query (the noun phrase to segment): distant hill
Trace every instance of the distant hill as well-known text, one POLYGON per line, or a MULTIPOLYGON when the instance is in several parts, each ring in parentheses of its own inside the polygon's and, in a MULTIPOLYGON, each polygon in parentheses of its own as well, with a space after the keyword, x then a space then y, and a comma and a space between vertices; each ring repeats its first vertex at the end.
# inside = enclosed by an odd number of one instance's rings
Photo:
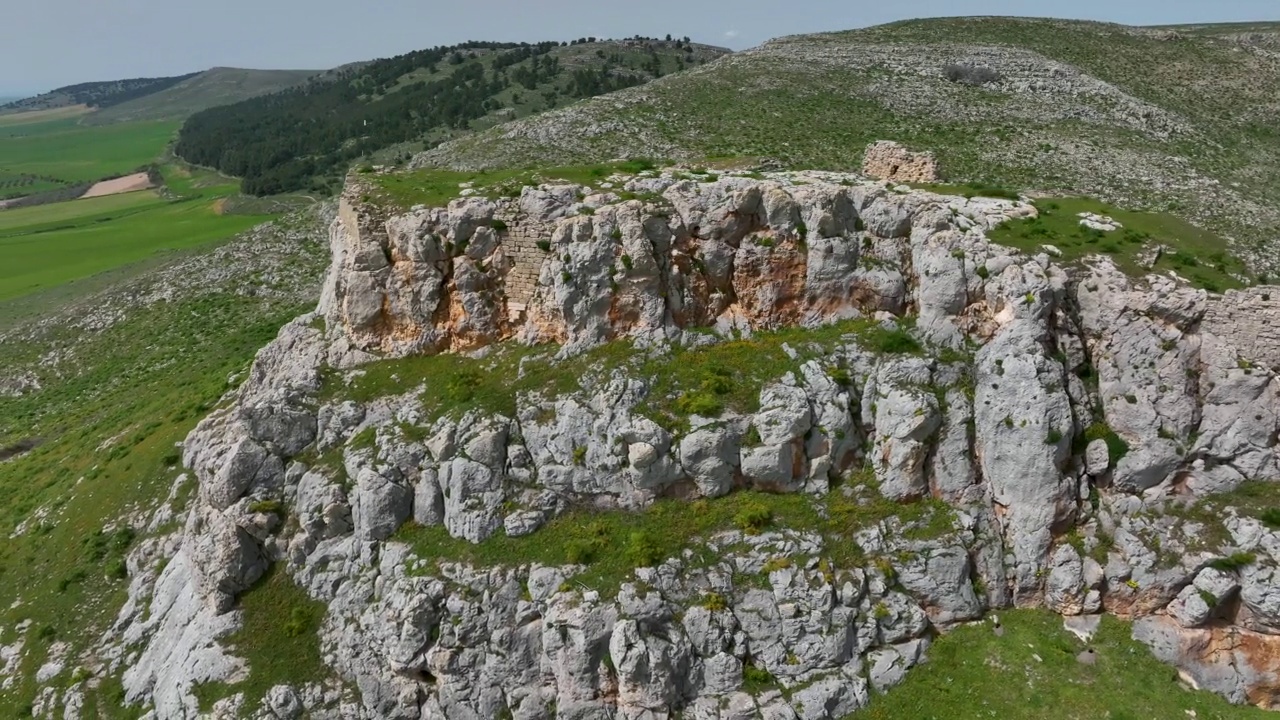
POLYGON ((173 86, 198 74, 193 73, 187 75, 156 78, 140 78, 100 82, 91 82, 62 87, 40 95, 10 102, 0 107, 0 114, 46 110, 81 105, 97 108, 106 108, 154 93, 173 86))
POLYGON ((103 124, 128 121, 180 119, 209 108, 236 102, 295 86, 318 74, 315 70, 257 70, 219 67, 199 73, 158 91, 107 107, 85 118, 86 124, 103 124))
POLYGON ((260 195, 299 190, 327 191, 352 161, 395 145, 413 141, 417 150, 490 126, 571 103, 580 99, 646 83, 656 78, 701 65, 727 54, 729 50, 670 38, 660 39, 598 40, 588 37, 572 43, 511 44, 474 42, 448 47, 438 47, 331 71, 303 86, 198 113, 191 117, 181 131, 175 152, 186 160, 244 178, 243 190, 260 195))
POLYGON ((1143 28, 1093 22, 1015 18, 954 18, 910 21, 852 31, 781 38, 682 74, 461 138, 424 154, 413 164, 468 169, 589 164, 626 156, 698 161, 714 156, 762 159, 783 167, 858 170, 867 143, 884 138, 936 153, 946 178, 1063 195, 1090 195, 1128 207, 1170 211, 1238 241, 1238 250, 1256 268, 1280 267, 1280 92, 1280 52, 1265 46, 1279 25, 1273 23, 1165 28, 1143 28))
POLYGON ((88 108, 81 122, 90 125, 102 125, 120 122, 147 120, 177 120, 214 106, 238 102, 295 86, 323 73, 313 70, 258 70, 221 67, 180 76, 161 78, 145 78, 86 83, 61 88, 33 97, 0 102, 0 116, 61 109, 88 108))

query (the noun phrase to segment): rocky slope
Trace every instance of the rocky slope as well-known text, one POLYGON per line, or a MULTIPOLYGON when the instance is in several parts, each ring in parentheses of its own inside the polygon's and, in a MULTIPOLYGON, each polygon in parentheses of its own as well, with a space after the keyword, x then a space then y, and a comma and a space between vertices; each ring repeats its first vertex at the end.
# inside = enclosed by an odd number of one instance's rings
MULTIPOLYGON (((1280 537, 1276 497, 1280 350, 1270 329, 1278 309, 1266 288, 1213 296, 1165 275, 1132 280, 1101 257, 1080 268, 1055 264, 1053 248, 1031 257, 987 241, 985 230, 1037 210, 1027 202, 948 197, 822 172, 692 178, 668 171, 580 186, 527 186, 516 198, 469 197, 400 214, 375 205, 359 180, 351 182, 331 231, 332 262, 318 312, 294 320, 258 355, 243 384, 187 437, 182 456, 199 489, 189 508, 162 508, 153 525, 183 517, 182 529, 148 540, 130 554, 130 597, 99 653, 124 670, 124 694, 160 717, 254 717, 553 718, 841 718, 921 662, 936 634, 1000 608, 1046 606, 1086 628, 1099 612, 1134 618, 1134 634, 1189 679, 1238 703, 1280 706, 1280 537), (322 675, 310 681, 255 676, 243 594, 273 569, 319 604, 322 675), (737 366, 702 363, 732 350, 737 366)), ((77 703, 77 687, 47 694, 36 713, 49 717, 77 703)))

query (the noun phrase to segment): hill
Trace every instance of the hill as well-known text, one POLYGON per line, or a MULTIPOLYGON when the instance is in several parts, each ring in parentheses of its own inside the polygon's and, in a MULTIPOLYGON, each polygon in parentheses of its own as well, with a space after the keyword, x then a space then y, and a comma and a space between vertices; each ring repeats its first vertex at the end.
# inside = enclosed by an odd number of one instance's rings
POLYGON ((212 107, 238 102, 298 85, 316 75, 318 71, 304 70, 259 70, 219 67, 199 73, 158 91, 104 108, 86 118, 84 122, 88 124, 103 124, 144 120, 162 120, 183 119, 193 114, 212 107))
POLYGON ((194 73, 186 75, 156 78, 138 78, 112 81, 83 83, 59 88, 37 96, 14 101, 0 107, 0 114, 7 114, 54 109, 82 105, 97 108, 106 108, 157 92, 173 86, 198 74, 194 73))
POLYGON ((432 145, 474 130, 564 105, 574 100, 637 85, 718 58, 728 51, 683 40, 636 39, 617 41, 586 38, 569 44, 551 43, 530 44, 474 43, 429 49, 335 71, 302 87, 202 112, 192 116, 180 133, 175 152, 186 160, 244 178, 244 191, 262 195, 302 189, 327 190, 352 161, 401 142, 432 145))
POLYGON ((1085 194, 1136 207, 1173 211, 1231 238, 1258 273, 1275 273, 1280 225, 1280 183, 1274 182, 1280 157, 1280 133, 1272 119, 1280 109, 1280 54, 1246 41, 1258 28, 1226 26, 1181 30, 1138 28, 1090 22, 1002 18, 962 18, 912 21, 854 31, 781 38, 685 73, 450 142, 417 158, 414 165, 465 168, 581 164, 621 157, 652 157, 699 161, 718 156, 763 159, 784 167, 859 168, 863 148, 874 139, 893 139, 937 154, 949 178, 1063 194, 1085 194))
POLYGON ((681 72, 654 40, 617 45, 663 78, 564 109, 566 82, 598 91, 644 72, 586 65, 566 79, 559 74, 587 46, 471 46, 406 74, 376 63, 330 71, 298 90, 262 97, 261 123, 287 151, 288 132, 271 124, 331 106, 361 125, 341 146, 367 143, 372 158, 437 144, 408 170, 360 165, 340 196, 224 241, 249 218, 224 217, 235 180, 160 155, 176 121, 84 127, 63 108, 0 118, 0 179, 61 184, 155 161, 167 189, 0 214, 0 717, 804 718, 808 720, 1171 718, 1260 719, 1280 705, 1280 338, 1280 287, 1233 289, 1253 281, 1216 233, 1177 216, 1252 238, 1273 176, 1266 133, 1233 146, 1253 108, 1213 109, 1210 102, 1268 101, 1265 30, 1146 29, 1064 22, 960 19, 791 38, 681 72), (883 136, 937 152, 952 179, 986 185, 904 187, 822 168, 859 166, 865 141, 883 136), (373 143, 378 118, 421 109, 444 121, 407 142, 373 143), (640 159, 568 166, 569 161, 626 155, 685 157, 683 165, 640 159), (1106 230, 1082 227, 1078 212, 1107 216, 1106 230), (1261 152, 1253 182, 1235 164, 1261 152), (311 90, 333 105, 293 105, 311 90), (1165 212, 1135 212, 1086 192, 1165 212), (1138 56, 1166 48, 1168 68, 1138 56))

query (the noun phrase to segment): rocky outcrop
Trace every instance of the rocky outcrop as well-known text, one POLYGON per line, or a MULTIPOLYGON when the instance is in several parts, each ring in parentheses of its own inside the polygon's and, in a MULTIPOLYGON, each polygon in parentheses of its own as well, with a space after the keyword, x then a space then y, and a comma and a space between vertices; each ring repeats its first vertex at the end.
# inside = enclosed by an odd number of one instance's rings
POLYGON ((862 167, 863 174, 869 177, 895 182, 936 183, 941 179, 936 158, 931 152, 913 152, 893 141, 879 141, 869 145, 865 152, 862 167))
POLYGON ((517 336, 523 342, 558 342, 575 349, 626 336, 661 341, 693 327, 765 329, 797 324, 815 325, 876 310, 902 315, 910 301, 905 270, 911 264, 913 224, 932 236, 938 229, 983 227, 1035 212, 1029 205, 1002 200, 946 198, 927 194, 898 194, 872 184, 813 173, 762 181, 728 176, 712 184, 661 176, 618 181, 634 199, 567 186, 526 187, 519 198, 464 197, 443 208, 421 208, 390 218, 384 208, 360 200, 368 195, 357 182, 345 194, 331 234, 333 261, 320 309, 338 336, 334 346, 352 349, 356 361, 370 352, 393 355, 474 349, 517 336), (531 292, 508 279, 536 264, 538 282, 531 292), (546 233, 532 253, 527 241, 531 229, 546 233))
POLYGON ((1245 356, 1231 326, 1203 322, 1212 298, 1163 278, 1132 281, 1104 259, 1073 269, 990 244, 984 230, 1035 210, 1024 203, 893 192, 848 175, 800 173, 699 182, 664 175, 610 183, 637 198, 555 187, 526 188, 519 199, 466 198, 392 217, 347 195, 332 234, 334 261, 321 306, 327 331, 300 317, 260 353, 245 384, 188 437, 183 458, 201 484, 177 553, 150 590, 150 615, 123 616, 120 626, 142 654, 125 681, 128 694, 175 718, 192 714, 194 684, 235 678, 241 667, 221 653, 198 654, 235 622, 234 600, 275 562, 328 611, 319 634, 327 666, 359 693, 338 705, 317 687, 280 688, 265 701, 320 717, 643 718, 668 716, 838 718, 864 705, 924 658, 933 634, 1007 605, 1046 606, 1066 616, 1110 612, 1139 619, 1134 633, 1199 683, 1236 701, 1274 707, 1280 682, 1273 669, 1280 639, 1280 535, 1240 505, 1210 517, 1186 509, 1250 481, 1276 480, 1280 379, 1245 356), (671 557, 631 552, 634 570, 602 587, 582 583, 587 558, 566 551, 562 562, 464 563, 398 534, 405 525, 464 542, 542 542, 569 512, 644 511, 656 502, 714 503, 743 490, 812 496, 818 519, 770 529, 766 512, 695 537, 671 557), (505 413, 475 407, 434 414, 418 392, 450 378, 396 376, 397 389, 357 402, 321 379, 374 356, 478 349, 482 358, 498 343, 560 343, 559 359, 618 338, 632 339, 640 361, 594 367, 564 387, 522 390, 505 413), (732 337, 790 325, 825 326, 852 318, 861 320, 781 346, 791 364, 755 389, 752 406, 660 425, 645 409, 674 346, 713 343, 699 327, 732 337), (506 239, 536 226, 547 233, 536 286, 522 308, 503 290, 513 269, 506 239))

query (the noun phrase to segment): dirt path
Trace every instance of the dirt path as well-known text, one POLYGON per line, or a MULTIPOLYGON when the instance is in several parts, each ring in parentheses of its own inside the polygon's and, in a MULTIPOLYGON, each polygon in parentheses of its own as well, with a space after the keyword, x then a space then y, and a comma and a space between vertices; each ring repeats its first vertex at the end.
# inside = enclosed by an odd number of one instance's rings
POLYGON ((111 180, 102 181, 94 184, 80 199, 132 192, 147 189, 153 186, 147 173, 143 172, 111 180))

